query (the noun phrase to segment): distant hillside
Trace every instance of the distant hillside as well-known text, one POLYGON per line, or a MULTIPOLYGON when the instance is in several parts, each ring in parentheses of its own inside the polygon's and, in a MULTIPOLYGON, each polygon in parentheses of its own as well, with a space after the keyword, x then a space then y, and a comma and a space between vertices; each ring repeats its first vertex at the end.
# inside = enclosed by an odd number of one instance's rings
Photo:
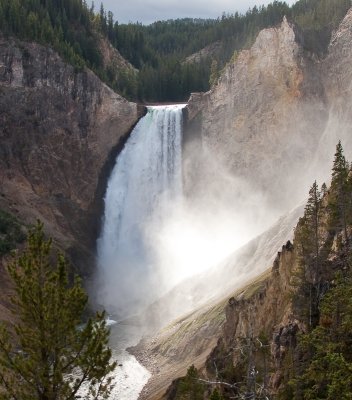
MULTIPOLYGON (((44 2, 39 0, 0 0, 0 30, 5 34, 50 45, 79 70, 85 66, 95 71, 102 80, 119 93, 130 99, 142 101, 186 101, 191 92, 208 91, 212 58, 216 58, 219 71, 231 59, 235 51, 250 47, 260 30, 280 23, 285 14, 289 21, 295 22, 300 32, 300 38, 306 49, 322 56, 325 52, 333 30, 337 27, 350 6, 350 0, 300 0, 290 8, 285 2, 276 0, 267 6, 254 7, 243 15, 238 13, 223 16, 215 20, 193 19, 189 18, 156 22, 147 26, 138 23, 119 25, 111 12, 107 12, 102 5, 99 10, 88 8, 85 0, 49 0, 44 2), (209 57, 202 57, 201 62, 185 63, 186 58, 217 42, 219 43, 217 54, 209 53, 209 57), (131 63, 133 67, 121 57, 120 54, 131 63)), ((195 55, 192 59, 199 60, 195 55)))
POLYGON ((48 45, 58 52, 63 58, 75 67, 77 71, 81 71, 84 67, 90 68, 106 83, 117 92, 126 95, 134 90, 130 86, 135 81, 136 69, 119 54, 109 41, 109 33, 112 29, 112 15, 109 20, 104 10, 96 15, 93 8, 88 9, 86 2, 81 0, 49 0, 45 1, 37 0, 0 0, 0 31, 6 36, 13 36, 21 40, 36 42, 43 45, 48 45))
MULTIPOLYGON (((306 50, 314 52, 320 57, 325 53, 333 30, 338 26, 350 6, 350 0, 300 0, 290 8, 285 2, 275 1, 267 6, 255 7, 244 14, 224 15, 216 20, 186 19, 173 20, 156 22, 148 26, 137 24, 120 25, 116 28, 118 33, 116 45, 121 54, 140 70, 138 78, 138 99, 152 101, 187 100, 190 92, 205 91, 209 90, 209 82, 212 57, 216 58, 219 70, 231 59, 235 51, 251 47, 259 31, 265 28, 278 25, 286 14, 289 21, 295 22, 300 32, 300 38, 306 50), (216 42, 220 43, 215 56, 211 51, 208 57, 202 57, 201 62, 191 63, 184 63, 185 59, 216 42)), ((200 59, 195 55, 192 59, 200 59)))

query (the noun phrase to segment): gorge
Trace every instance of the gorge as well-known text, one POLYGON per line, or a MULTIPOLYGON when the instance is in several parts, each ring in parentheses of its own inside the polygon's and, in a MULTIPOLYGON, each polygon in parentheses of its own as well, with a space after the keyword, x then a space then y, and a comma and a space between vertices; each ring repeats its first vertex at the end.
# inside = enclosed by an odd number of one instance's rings
MULTIPOLYGON (((65 252, 88 289, 92 308, 105 308, 116 324, 111 325, 111 343, 115 359, 121 364, 117 369, 117 387, 111 399, 136 400, 150 375, 139 362, 149 369, 153 376, 140 395, 141 399, 173 399, 179 378, 185 375, 192 364, 209 379, 217 378, 216 364, 225 377, 239 361, 232 353, 239 339, 251 330, 256 338, 265 330, 272 349, 272 393, 277 393, 284 378, 285 343, 293 338, 292 329, 305 331, 289 301, 292 269, 298 268, 299 253, 291 244, 298 219, 302 217, 309 188, 315 179, 328 183, 335 146, 341 140, 347 156, 351 160, 352 90, 352 9, 332 34, 326 53, 317 55, 307 48, 304 35, 286 16, 278 25, 261 30, 251 46, 235 53, 225 66, 208 92, 192 94, 187 104, 143 105, 129 101, 106 85, 88 68, 79 69, 69 64, 51 47, 0 35, 0 208, 23 223, 24 230, 38 218, 44 222, 46 233, 54 238, 55 246, 65 252)), ((134 71, 115 49, 105 42, 105 64, 134 71)), ((0 256, 0 273, 2 277, 10 255, 0 256)), ((8 319, 6 302, 0 301, 0 318, 8 319)), ((3 294, 11 291, 5 278, 0 284, 3 294)), ((337 245, 339 232, 334 233, 331 255, 337 245)))

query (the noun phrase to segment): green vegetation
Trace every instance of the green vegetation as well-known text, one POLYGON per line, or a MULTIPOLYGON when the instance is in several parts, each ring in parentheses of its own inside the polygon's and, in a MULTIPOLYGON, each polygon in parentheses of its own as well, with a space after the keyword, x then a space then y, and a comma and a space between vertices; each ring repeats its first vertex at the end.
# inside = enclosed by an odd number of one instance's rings
POLYGON ((40 43, 52 45, 68 61, 78 68, 82 68, 86 64, 92 68, 99 68, 102 63, 102 58, 98 48, 96 39, 94 35, 92 22, 93 16, 81 0, 49 0, 44 2, 40 0, 0 0, 0 24, 1 30, 4 34, 15 35, 21 39, 38 41, 40 43))
POLYGON ((187 100, 190 92, 208 90, 211 84, 216 82, 217 74, 233 56, 236 51, 250 47, 261 29, 279 24, 285 15, 289 20, 298 23, 301 39, 305 48, 320 55, 326 51, 332 30, 336 28, 350 6, 350 0, 301 0, 291 7, 282 1, 274 1, 267 6, 254 7, 243 14, 224 15, 215 20, 187 19, 160 21, 147 26, 136 24, 120 25, 116 26, 116 46, 129 61, 140 70, 138 80, 138 96, 140 100, 152 101, 187 100), (186 57, 215 42, 220 42, 220 48, 216 55, 211 54, 199 63, 188 64, 183 62, 186 57), (217 66, 211 67, 214 57, 216 57, 217 66))
POLYGON ((131 99, 142 101, 186 101, 192 91, 206 91, 216 80, 219 72, 233 56, 234 52, 250 46, 261 29, 279 24, 284 16, 298 25, 299 36, 305 48, 321 56, 326 51, 332 30, 336 28, 350 6, 350 0, 300 0, 290 8, 285 2, 276 0, 267 6, 254 7, 243 14, 224 15, 216 20, 190 19, 191 18, 156 22, 147 26, 137 23, 119 25, 111 12, 106 12, 102 5, 97 13, 93 6, 89 8, 85 0, 0 0, 0 30, 6 35, 13 35, 25 40, 31 40, 50 45, 79 70, 86 66, 92 69, 107 83, 114 89, 131 99), (138 71, 138 75, 132 69, 122 69, 114 65, 104 65, 100 47, 100 37, 106 37, 138 71), (219 42, 219 49, 216 54, 211 54, 199 63, 184 63, 186 57, 215 42, 219 42), (213 60, 217 62, 216 70, 213 60))
POLYGON ((39 43, 53 47, 64 59, 75 67, 78 72, 85 67, 92 69, 103 81, 107 83, 115 90, 126 95, 134 95, 136 91, 134 87, 136 83, 135 72, 126 68, 122 69, 112 65, 104 65, 101 50, 101 39, 110 35, 111 29, 111 14, 107 17, 103 8, 99 14, 95 14, 94 8, 88 8, 86 2, 81 0, 0 0, 0 30, 3 34, 14 36, 22 40, 35 41, 39 43))
POLYGON ((200 375, 197 369, 193 365, 188 368, 187 373, 185 377, 178 380, 176 384, 176 391, 173 398, 179 400, 184 400, 188 399, 193 400, 203 400, 204 398, 203 391, 204 393, 204 388, 203 384, 199 381, 200 375))
POLYGON ((292 398, 300 397, 308 400, 319 399, 333 400, 338 399, 347 400, 352 398, 352 383, 351 379, 352 369, 352 351, 351 347, 352 339, 352 277, 350 272, 345 276, 338 274, 331 288, 323 298, 320 307, 320 322, 311 332, 299 338, 299 351, 309 357, 303 362, 302 373, 290 382, 293 394, 292 398))
POLYGON ((319 193, 316 183, 312 186, 304 217, 300 220, 295 237, 295 245, 300 257, 301 274, 298 279, 294 299, 295 310, 307 327, 307 333, 299 337, 296 351, 299 355, 295 366, 291 365, 290 378, 285 387, 282 398, 291 399, 352 399, 352 386, 350 378, 352 370, 352 280, 350 235, 352 223, 352 176, 350 167, 344 156, 340 141, 337 146, 332 171, 332 182, 328 192, 325 185, 319 193))
POLYGON ((8 267, 8 273, 13 285, 14 295, 10 298, 14 324, 0 324, 0 399, 7 400, 13 399, 30 400, 65 400, 78 398, 79 391, 83 386, 86 391, 84 399, 107 399, 111 390, 111 379, 106 376, 115 369, 116 364, 110 362, 111 352, 107 346, 109 332, 106 326, 104 313, 99 313, 80 328, 81 316, 87 304, 87 297, 82 288, 79 279, 75 278, 71 284, 68 279, 67 264, 62 255, 58 255, 56 266, 52 266, 51 240, 45 240, 41 224, 39 224, 29 232, 27 247, 8 267))
POLYGON ((20 223, 15 217, 8 213, 0 209, 0 256, 5 254, 16 248, 18 244, 22 243, 26 237, 23 226, 20 223))

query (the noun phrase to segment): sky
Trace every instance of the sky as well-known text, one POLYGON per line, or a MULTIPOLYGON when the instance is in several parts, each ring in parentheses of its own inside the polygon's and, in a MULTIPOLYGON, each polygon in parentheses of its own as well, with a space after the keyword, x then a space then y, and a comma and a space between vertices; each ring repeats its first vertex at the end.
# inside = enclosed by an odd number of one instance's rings
MULTIPOLYGON (((221 16, 223 12, 232 14, 236 12, 245 12, 251 7, 255 5, 266 5, 273 0, 102 0, 105 10, 114 12, 114 19, 120 23, 137 22, 141 22, 144 24, 148 24, 158 20, 174 19, 187 17, 198 18, 216 18, 221 16)), ((100 9, 101 0, 95 0, 96 11, 100 9)), ((293 3, 297 0, 285 0, 289 4, 293 3)))

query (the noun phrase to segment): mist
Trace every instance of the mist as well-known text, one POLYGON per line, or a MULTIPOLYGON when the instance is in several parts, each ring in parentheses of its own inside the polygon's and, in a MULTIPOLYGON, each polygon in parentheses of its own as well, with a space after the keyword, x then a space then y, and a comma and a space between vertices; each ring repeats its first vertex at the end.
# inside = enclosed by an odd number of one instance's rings
MULTIPOLYGON (((258 180, 258 173, 238 170, 238 176, 231 169, 221 148, 217 154, 197 131, 190 132, 182 139, 181 106, 155 108, 136 127, 120 157, 110 178, 105 202, 110 202, 110 212, 105 210, 105 239, 100 237, 98 247, 107 246, 108 252, 100 251, 98 275, 95 291, 98 295, 97 302, 118 318, 125 318, 152 310, 159 326, 172 318, 199 306, 210 298, 209 293, 219 297, 228 293, 269 268, 280 246, 293 237, 293 230, 307 198, 309 188, 316 178, 319 184, 328 182, 336 143, 341 138, 346 148, 346 154, 352 147, 348 132, 348 124, 344 124, 331 114, 324 122, 324 127, 316 137, 310 153, 306 152, 302 158, 302 148, 305 144, 299 135, 295 142, 293 133, 287 138, 290 150, 290 168, 273 166, 265 171, 265 179, 258 180), (266 187, 263 181, 272 183, 266 187)), ((149 311, 147 319, 153 319, 149 311)), ((291 128, 299 130, 299 125, 291 128)))
POLYGON ((213 164, 213 169, 216 173, 216 181, 210 180, 207 185, 208 191, 188 199, 184 198, 179 202, 171 205, 161 224, 156 221, 148 226, 149 238, 149 245, 155 250, 158 268, 162 279, 162 290, 166 291, 187 278, 203 272, 216 265, 272 224, 278 217, 278 211, 270 208, 264 193, 256 192, 250 185, 240 178, 229 175, 221 166, 213 164))
POLYGON ((109 312, 122 318, 138 313, 185 279, 201 273, 215 266, 275 221, 278 216, 278 211, 269 206, 265 193, 255 190, 244 179, 231 175, 218 161, 209 159, 207 163, 212 175, 204 173, 201 181, 204 188, 189 198, 183 190, 182 165, 187 165, 187 151, 183 151, 181 144, 181 106, 167 107, 151 107, 148 115, 141 120, 118 159, 109 181, 105 202, 106 206, 103 231, 98 243, 99 262, 98 275, 98 300, 109 312))

